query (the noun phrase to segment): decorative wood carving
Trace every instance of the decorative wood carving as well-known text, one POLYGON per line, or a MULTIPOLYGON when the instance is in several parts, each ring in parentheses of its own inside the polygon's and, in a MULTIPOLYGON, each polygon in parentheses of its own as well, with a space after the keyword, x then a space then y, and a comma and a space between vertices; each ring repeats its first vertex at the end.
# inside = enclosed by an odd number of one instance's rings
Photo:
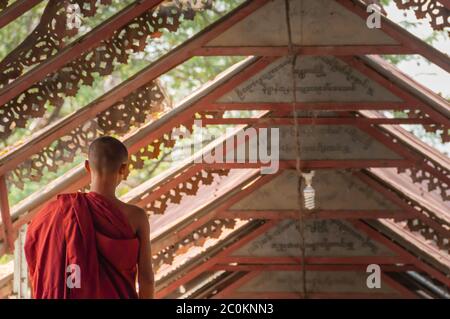
MULTIPOLYGON (((418 154, 421 159, 421 163, 417 163, 414 167, 404 168, 397 168, 397 172, 408 174, 415 183, 422 185, 426 182, 428 191, 435 191, 439 193, 443 201, 450 201, 450 184, 447 182, 450 181, 450 170, 422 154, 418 154)), ((395 136, 384 129, 380 129, 380 132, 385 135, 388 139, 394 143, 400 143, 404 147, 410 149, 414 152, 416 152, 408 143, 404 143, 395 136)))
POLYGON ((427 208, 422 206, 418 202, 406 197, 395 190, 391 190, 392 192, 397 193, 397 196, 403 200, 408 206, 420 213, 420 217, 407 219, 403 226, 410 231, 419 233, 422 236, 427 240, 431 241, 436 246, 450 255, 450 222, 442 218, 427 208), (432 224, 438 225, 442 228, 439 230, 432 224), (431 220, 434 223, 430 223, 431 220))
MULTIPOLYGON (((175 133, 181 130, 186 130, 192 134, 193 130, 194 118, 192 118, 186 122, 176 127, 172 128, 171 132, 165 133, 159 138, 155 140, 146 146, 142 148, 131 157, 131 164, 130 169, 141 169, 144 167, 144 163, 146 159, 153 159, 158 158, 162 150, 164 149, 168 150, 174 147, 175 143, 178 138, 175 133)), ((199 119, 208 117, 209 118, 215 118, 223 116, 224 112, 220 111, 214 112, 206 111, 195 113, 194 117, 199 119)))
POLYGON ((169 191, 156 200, 153 201, 146 205, 145 209, 150 212, 156 214, 163 214, 167 207, 169 203, 179 204, 184 196, 192 196, 196 195, 201 184, 206 185, 210 185, 214 179, 214 175, 221 176, 225 176, 229 174, 229 170, 225 169, 206 169, 200 171, 191 177, 187 180, 179 183, 177 187, 169 191))
MULTIPOLYGON (((80 15, 87 17, 95 15, 98 7, 96 0, 69 0, 71 1, 50 0, 45 9, 39 23, 29 36, 16 48, 5 57, 0 63, 0 89, 17 78, 29 68, 46 60, 58 53, 65 45, 68 38, 72 37, 78 33, 78 29, 75 28, 69 29, 67 25, 67 8, 69 4, 76 4, 80 9, 80 15)), ((101 3, 105 5, 110 4, 112 0, 102 0, 101 3)))
POLYGON ((216 219, 210 221, 201 227, 192 232, 188 236, 156 253, 152 256, 154 269, 156 272, 163 264, 171 265, 176 256, 186 253, 190 248, 195 246, 200 247, 210 238, 219 238, 224 229, 234 229, 236 222, 234 219, 216 219))
MULTIPOLYGON (((437 177, 432 175, 430 172, 425 170, 420 167, 415 166, 410 168, 399 168, 396 170, 400 173, 405 173, 409 175, 415 184, 416 183, 423 185, 426 183, 428 191, 437 191, 440 195, 443 201, 450 202, 450 184, 446 183, 437 177)), ((436 170, 441 173, 445 175, 450 179, 450 172, 441 166, 437 166, 431 161, 427 159, 424 159, 424 164, 428 165, 436 170)))
MULTIPOLYGON (((445 167, 434 161, 429 158, 425 157, 421 154, 417 154, 422 158, 422 163, 418 164, 413 167, 407 168, 397 168, 398 173, 405 173, 409 175, 414 182, 423 185, 426 183, 428 191, 437 191, 440 195, 443 201, 450 201, 450 184, 447 182, 450 181, 450 171, 445 167)), ((385 130, 381 130, 381 132, 389 138, 393 143, 402 143, 406 147, 412 149, 408 144, 404 144, 396 137, 385 130)))
MULTIPOLYGON (((434 133, 440 137, 443 143, 450 142, 450 127, 446 127, 445 125, 438 123, 433 123, 435 124, 427 125, 423 125, 424 129, 428 132, 430 132, 434 133)), ((408 118, 415 119, 431 119, 431 117, 427 114, 419 110, 406 110, 405 112, 408 117, 408 118)))
POLYGON ((398 8, 403 9, 409 10, 413 10, 417 18, 420 19, 429 18, 430 24, 434 30, 442 31, 446 28, 450 27, 450 8, 446 8, 442 3, 437 0, 394 0, 398 8))
MULTIPOLYGON (((431 241, 440 249, 444 251, 448 254, 450 254, 450 238, 443 235, 430 226, 423 220, 415 218, 417 219, 408 219, 405 227, 409 230, 413 232, 417 232, 421 235, 427 240, 431 241)), ((450 225, 445 221, 437 217, 428 211, 421 207, 414 207, 426 216, 426 218, 430 218, 437 222, 441 221, 445 223, 441 225, 450 231, 450 225)))
MULTIPOLYGON (((97 115, 97 118, 85 123, 41 150, 39 153, 35 154, 14 169, 8 176, 8 181, 12 183, 22 190, 26 181, 39 181, 46 172, 56 172, 61 165, 68 163, 73 162, 75 157, 82 152, 86 153, 90 142, 99 136, 113 133, 121 135, 129 131, 131 128, 140 126, 146 122, 152 113, 160 111, 163 106, 164 100, 164 96, 157 82, 152 81, 126 97, 121 101, 115 104, 105 111, 97 115)), ((158 156, 150 156, 153 158, 158 156)))

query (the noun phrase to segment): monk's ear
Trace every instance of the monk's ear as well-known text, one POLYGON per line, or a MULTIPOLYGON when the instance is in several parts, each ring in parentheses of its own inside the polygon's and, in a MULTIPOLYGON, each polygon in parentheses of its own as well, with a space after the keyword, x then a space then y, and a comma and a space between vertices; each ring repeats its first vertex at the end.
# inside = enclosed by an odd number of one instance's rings
POLYGON ((122 175, 123 180, 126 180, 129 174, 129 167, 128 163, 123 163, 125 164, 122 164, 119 170, 119 174, 122 175))
POLYGON ((88 173, 90 173, 91 172, 90 165, 88 160, 85 160, 85 168, 88 173))

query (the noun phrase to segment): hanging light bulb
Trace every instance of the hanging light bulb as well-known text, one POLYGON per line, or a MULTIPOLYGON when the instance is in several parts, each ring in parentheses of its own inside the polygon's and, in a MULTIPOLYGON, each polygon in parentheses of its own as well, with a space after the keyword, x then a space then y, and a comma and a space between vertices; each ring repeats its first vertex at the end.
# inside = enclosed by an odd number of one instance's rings
POLYGON ((304 204, 306 209, 311 210, 315 209, 315 191, 313 187, 312 186, 312 179, 314 175, 315 171, 313 171, 306 173, 302 173, 302 175, 305 181, 306 186, 303 190, 304 204))

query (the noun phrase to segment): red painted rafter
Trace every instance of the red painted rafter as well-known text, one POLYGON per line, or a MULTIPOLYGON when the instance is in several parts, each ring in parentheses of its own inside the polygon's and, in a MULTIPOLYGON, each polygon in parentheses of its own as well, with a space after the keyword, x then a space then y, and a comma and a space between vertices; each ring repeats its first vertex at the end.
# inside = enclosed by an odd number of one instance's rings
POLYGON ((366 133, 396 153, 403 158, 410 160, 413 165, 417 165, 417 156, 415 157, 413 153, 408 148, 404 147, 400 144, 395 142, 382 133, 379 129, 371 127, 366 126, 362 126, 356 125, 359 129, 366 133))
MULTIPOLYGON (((347 118, 341 117, 337 118, 327 117, 310 118, 300 117, 297 121, 298 124, 305 125, 313 124, 318 125, 359 125, 363 126, 378 125, 399 125, 414 124, 431 125, 436 122, 431 119, 423 118, 376 118, 348 117, 347 118)), ((282 118, 269 117, 265 118, 212 118, 202 119, 202 125, 250 125, 260 127, 267 127, 273 125, 292 125, 295 123, 293 118, 282 118)))
MULTIPOLYGON (((192 159, 193 164, 182 173, 182 175, 179 175, 153 190, 151 192, 149 195, 143 198, 138 202, 135 203, 142 207, 155 200, 156 200, 169 191, 174 188, 182 182, 186 181, 197 173, 202 170, 202 167, 196 164, 197 157, 192 159), (182 177, 182 180, 179 179, 182 177)), ((232 144, 231 146, 227 144, 223 149, 224 155, 232 150, 235 151, 238 146, 245 142, 242 140, 232 144)), ((253 137, 255 133, 250 131, 249 137, 253 137)))
POLYGON ((5 9, 0 13, 0 28, 4 27, 5 26, 38 4, 43 0, 19 0, 17 1, 16 1, 5 9))
MULTIPOLYGON (((392 211, 388 210, 315 210, 313 211, 309 211, 304 214, 304 218, 311 219, 372 219, 385 218, 404 219, 412 215, 401 210, 392 211)), ((280 220, 281 219, 295 219, 299 218, 299 212, 295 210, 225 210, 216 214, 216 218, 233 218, 245 220, 252 219, 280 220)))
MULTIPOLYGON (((347 45, 345 46, 294 46, 293 49, 296 54, 303 55, 332 55, 336 56, 343 55, 355 55, 378 54, 414 54, 415 51, 400 45, 347 45)), ((197 49, 193 52, 197 56, 248 56, 252 55, 259 56, 285 56, 289 54, 289 48, 286 46, 263 46, 217 47, 208 47, 210 46, 197 49)))
MULTIPOLYGON (((400 256, 362 256, 340 257, 320 257, 308 256, 304 259, 306 264, 317 264, 325 265, 329 264, 346 265, 364 265, 366 266, 370 264, 389 265, 408 265, 411 260, 400 256)), ((216 258, 217 264, 270 264, 274 265, 279 264, 294 264, 298 265, 302 264, 300 257, 288 256, 284 257, 265 257, 243 256, 223 256, 225 257, 216 258)))
MULTIPOLYGON (((411 109, 411 104, 404 102, 296 102, 296 109, 301 110, 317 110, 340 111, 378 110, 400 110, 411 109)), ((292 112, 293 105, 292 103, 272 102, 274 103, 262 102, 241 103, 237 102, 216 103, 212 102, 204 106, 206 110, 250 110, 258 110, 281 111, 292 112)))
MULTIPOLYGON (((402 296, 394 293, 379 293, 375 292, 371 293, 324 293, 308 293, 307 295, 308 299, 398 299, 402 296)), ((299 292, 234 292, 231 298, 244 299, 304 299, 303 294, 299 292)))
MULTIPOLYGON (((233 265, 221 264, 219 263, 212 266, 207 270, 212 271, 226 271, 230 272, 237 271, 235 272, 244 271, 248 272, 267 271, 299 271, 303 269, 302 264, 272 264, 268 263, 264 264, 255 264, 233 265)), ((319 265, 313 264, 307 264, 304 268, 308 271, 321 271, 344 272, 356 271, 361 272, 366 272, 368 265, 334 264, 323 264, 319 265)), ((416 270, 416 267, 410 266, 382 265, 381 267, 382 271, 393 272, 402 272, 416 270)))
MULTIPOLYGON (((379 160, 311 160, 301 161, 300 166, 304 169, 350 169, 355 168, 362 169, 372 167, 405 167, 403 168, 411 167, 411 162, 407 160, 401 160, 381 159, 379 160)), ((267 167, 268 163, 256 162, 247 162, 245 163, 202 163, 198 164, 204 169, 212 168, 217 169, 231 169, 256 168, 267 167)), ((296 160, 284 160, 278 162, 279 168, 282 169, 291 169, 296 167, 296 160)), ((276 161, 272 161, 272 163, 276 163, 276 161)))

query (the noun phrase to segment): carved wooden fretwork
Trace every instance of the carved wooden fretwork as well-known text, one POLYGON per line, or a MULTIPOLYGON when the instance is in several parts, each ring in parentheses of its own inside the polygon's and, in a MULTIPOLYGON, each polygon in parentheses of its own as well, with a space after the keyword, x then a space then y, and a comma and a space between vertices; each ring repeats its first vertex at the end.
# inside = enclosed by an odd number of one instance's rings
MULTIPOLYGON (((58 0, 50 0, 47 5, 41 18, 39 23, 29 36, 16 48, 5 57, 0 63, 0 89, 4 86, 21 75, 24 72, 31 67, 50 58, 60 51, 65 45, 66 39, 77 34, 78 30, 75 23, 69 27, 67 9, 69 5, 77 5, 79 9, 79 14, 86 17, 95 15, 97 11, 97 0, 68 0, 64 1, 58 0)), ((110 4, 112 0, 102 0, 101 4, 110 4)))
POLYGON ((152 256, 154 271, 157 271, 163 264, 171 265, 176 256, 184 254, 192 247, 202 247, 206 241, 210 238, 218 239, 225 229, 233 229, 237 222, 233 219, 216 219, 210 221, 201 227, 192 232, 188 236, 173 244, 163 249, 152 256))
MULTIPOLYGON (((145 206, 145 209, 151 213, 156 214, 163 214, 167 207, 169 203, 173 203, 178 204, 184 196, 192 196, 196 195, 201 185, 210 185, 214 180, 214 175, 221 176, 219 177, 228 175, 229 170, 225 169, 206 169, 200 171, 191 177, 189 179, 179 183, 177 186, 159 197, 158 199, 154 200, 145 206)), ((184 172, 181 172, 178 176, 184 172)))
POLYGON ((434 229, 427 224, 423 220, 417 219, 411 219, 407 221, 405 228, 406 227, 409 231, 417 232, 427 240, 431 241, 440 249, 444 251, 448 254, 450 254, 450 249, 449 240, 450 240, 448 236, 444 236, 440 234, 434 229))
POLYGON ((12 183, 22 190, 26 181, 39 181, 46 172, 56 172, 61 165, 73 162, 75 157, 82 152, 86 153, 89 144, 92 140, 101 135, 114 133, 121 135, 128 132, 131 128, 140 126, 146 122, 151 114, 160 111, 164 102, 164 96, 157 82, 150 82, 129 95, 119 102, 115 104, 105 111, 98 114, 97 118, 87 122, 55 141, 50 145, 44 148, 38 153, 33 155, 14 169, 8 176, 8 181, 12 183))
MULTIPOLYGON (((423 125, 424 129, 428 132, 434 133, 440 137, 443 143, 448 142, 450 142, 450 127, 446 127, 445 125, 438 123, 435 123, 431 124, 423 125)), ((405 113, 408 117, 408 118, 417 119, 431 119, 431 117, 427 114, 419 110, 406 110, 405 113)))
POLYGON ((170 134, 165 134, 146 146, 142 148, 131 156, 130 170, 133 169, 142 169, 144 166, 146 160, 158 158, 162 151, 163 150, 167 150, 172 149, 175 144, 176 140, 172 138, 170 134))
POLYGON ((79 150, 86 151, 90 141, 99 136, 98 123, 94 120, 92 120, 75 129, 67 135, 57 140, 49 146, 44 148, 38 153, 33 155, 14 169, 9 172, 8 177, 8 181, 22 190, 27 181, 39 181, 46 172, 56 172, 58 168, 63 164, 73 162, 73 161, 79 150))
POLYGON ((433 29, 441 31, 446 28, 450 27, 450 8, 446 8, 439 0, 394 0, 398 8, 403 9, 413 10, 417 18, 420 19, 428 18, 433 29))
POLYGON ((183 19, 192 19, 198 7, 190 5, 190 1, 181 7, 169 3, 148 11, 133 20, 121 29, 115 31, 114 35, 109 39, 101 42, 99 46, 85 53, 80 57, 73 60, 57 71, 51 74, 14 98, 0 108, 0 116, 3 120, 0 124, 0 138, 7 138, 16 127, 25 127, 28 118, 40 117, 44 114, 48 103, 57 107, 62 107, 65 96, 75 96, 81 85, 92 85, 94 79, 93 74, 97 73, 101 76, 110 75, 117 63, 127 63, 129 55, 133 52, 143 51, 146 45, 147 38, 152 35, 158 35, 163 28, 173 31, 177 29, 183 19))
MULTIPOLYGON (((443 201, 450 201, 450 171, 445 167, 434 161, 433 160, 418 153, 421 159, 421 163, 416 163, 415 167, 403 168, 397 168, 397 172, 408 174, 414 183, 418 183, 420 185, 426 184, 428 191, 437 192, 441 197, 443 201)), ((417 152, 406 143, 404 143, 396 137, 396 136, 381 128, 380 131, 389 138, 389 140, 395 143, 400 143, 404 147, 411 149, 413 152, 417 152)))
MULTIPOLYGON (((411 168, 399 168, 397 169, 399 173, 404 173, 408 174, 411 178, 413 182, 422 185, 426 184, 429 192, 437 191, 441 197, 443 201, 450 202, 450 185, 444 181, 435 176, 428 171, 418 166, 415 166, 411 168)), ((449 173, 450 172, 441 166, 437 166, 431 161, 424 159, 424 165, 429 166, 434 169, 446 176, 450 179, 449 173)))
POLYGON ((419 203, 408 198, 396 191, 391 189, 392 192, 396 193, 398 197, 402 199, 408 206, 420 213, 419 217, 407 219, 405 226, 405 228, 413 232, 417 232, 427 240, 431 241, 436 246, 447 253, 450 253, 450 223, 446 219, 442 218, 427 208, 419 204, 419 203), (439 230, 429 222, 430 220, 440 227, 439 230))
POLYGON ((159 157, 162 150, 169 151, 174 147, 176 141, 183 136, 177 134, 184 131, 185 131, 191 134, 193 133, 194 119, 211 118, 215 118, 222 117, 224 112, 222 111, 203 111, 195 114, 194 117, 176 127, 172 128, 170 132, 165 133, 157 139, 150 143, 146 146, 140 149, 139 151, 132 155, 130 169, 142 169, 146 160, 149 159, 155 159, 159 157))
POLYGON ((122 101, 115 104, 106 110, 97 115, 97 119, 99 126, 103 132, 110 134, 112 133, 122 135, 128 132, 131 127, 145 123, 150 114, 162 111, 163 109, 164 96, 159 85, 155 82, 150 82, 149 84, 142 87, 129 95, 122 101))

